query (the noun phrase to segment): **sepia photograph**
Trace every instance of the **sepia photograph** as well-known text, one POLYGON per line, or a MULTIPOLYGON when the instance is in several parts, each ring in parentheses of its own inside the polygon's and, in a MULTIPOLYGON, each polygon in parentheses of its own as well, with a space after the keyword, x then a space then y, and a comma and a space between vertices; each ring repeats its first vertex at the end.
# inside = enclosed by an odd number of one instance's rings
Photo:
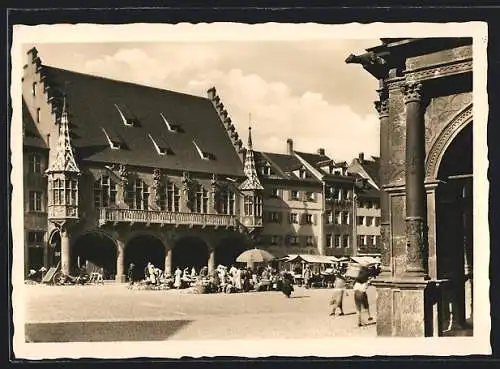
POLYGON ((488 244, 487 201, 486 150, 487 95, 486 90, 486 25, 477 23, 423 25, 385 24, 357 25, 272 24, 254 25, 215 23, 167 25, 64 25, 14 26, 12 49, 12 158, 14 259, 12 269, 15 355, 26 358, 97 357, 263 356, 440 355, 489 353, 488 244))

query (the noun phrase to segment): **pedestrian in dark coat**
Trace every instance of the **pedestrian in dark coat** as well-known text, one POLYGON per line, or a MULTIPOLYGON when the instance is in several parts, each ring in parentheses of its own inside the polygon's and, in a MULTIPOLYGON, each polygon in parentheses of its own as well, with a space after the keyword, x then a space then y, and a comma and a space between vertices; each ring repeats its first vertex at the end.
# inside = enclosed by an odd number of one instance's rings
POLYGON ((292 282, 292 278, 290 274, 289 273, 285 273, 283 276, 283 282, 281 290, 284 295, 288 298, 289 298, 291 294, 294 290, 292 282))
POLYGON ((130 262, 127 274, 128 278, 129 284, 133 284, 134 282, 134 276, 135 264, 130 262))

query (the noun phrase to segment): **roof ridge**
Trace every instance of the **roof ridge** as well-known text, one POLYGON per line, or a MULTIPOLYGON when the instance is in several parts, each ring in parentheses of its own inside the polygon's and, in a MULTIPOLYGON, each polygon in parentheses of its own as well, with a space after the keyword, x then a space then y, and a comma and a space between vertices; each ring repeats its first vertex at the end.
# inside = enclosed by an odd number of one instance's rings
POLYGON ((205 100, 210 100, 206 96, 196 95, 186 93, 168 89, 146 85, 134 82, 126 81, 121 80, 108 77, 99 76, 94 74, 84 73, 72 70, 61 68, 45 64, 42 64, 42 68, 46 68, 75 74, 78 75, 85 76, 97 79, 109 81, 132 86, 136 86, 150 89, 158 91, 166 91, 177 94, 191 97, 198 98, 205 100))

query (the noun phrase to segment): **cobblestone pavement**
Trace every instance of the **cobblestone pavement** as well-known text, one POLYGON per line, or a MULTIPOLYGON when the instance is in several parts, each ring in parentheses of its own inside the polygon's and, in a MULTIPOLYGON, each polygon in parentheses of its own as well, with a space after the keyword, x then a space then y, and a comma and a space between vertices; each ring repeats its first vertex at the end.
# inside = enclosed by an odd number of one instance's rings
MULTIPOLYGON (((28 341, 36 342, 164 340, 223 339, 294 339, 340 337, 375 337, 376 333, 375 324, 359 328, 357 324, 352 291, 344 298, 345 317, 331 317, 328 303, 332 289, 305 289, 298 286, 289 300, 279 292, 255 292, 232 294, 191 294, 184 290, 151 291, 141 290, 131 290, 121 284, 106 284, 102 286, 60 286, 25 285, 26 307, 26 335, 28 341)), ((371 287, 368 292, 372 313, 375 318, 375 290, 371 287)))

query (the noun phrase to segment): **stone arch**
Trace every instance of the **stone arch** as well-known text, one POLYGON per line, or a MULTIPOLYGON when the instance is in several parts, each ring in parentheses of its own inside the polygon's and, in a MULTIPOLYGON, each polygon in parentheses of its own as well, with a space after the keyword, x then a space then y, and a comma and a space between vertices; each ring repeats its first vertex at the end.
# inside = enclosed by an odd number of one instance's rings
POLYGON ((165 255, 166 252, 164 240, 160 235, 154 232, 146 231, 137 231, 129 234, 124 243, 125 245, 125 265, 126 269, 132 262, 135 266, 134 271, 134 280, 139 280, 144 278, 144 270, 150 261, 156 268, 164 269, 165 255))
POLYGON ((47 241, 47 258, 45 262, 49 267, 56 266, 60 262, 61 248, 61 243, 60 232, 58 228, 54 227, 50 232, 47 241))
POLYGON ((216 266, 220 264, 227 266, 229 266, 236 263, 236 259, 241 253, 249 248, 248 244, 242 236, 236 234, 223 237, 220 239, 215 248, 215 264, 216 266))
POLYGON ((95 270, 102 272, 104 279, 115 279, 116 271, 116 266, 117 248, 116 241, 109 233, 96 229, 94 230, 85 232, 81 234, 72 242, 71 263, 75 269, 79 266, 86 266, 88 272, 92 272, 95 270))
POLYGON ((208 266, 209 255, 212 250, 204 237, 191 234, 186 234, 176 239, 175 243, 172 250, 172 266, 173 270, 178 267, 182 269, 187 267, 189 270, 194 266, 198 272, 201 267, 208 266))
POLYGON ((437 179, 440 164, 444 154, 451 143, 454 139, 466 126, 472 122, 473 118, 473 109, 472 104, 470 104, 462 110, 446 125, 432 145, 427 156, 425 169, 426 179, 437 179))

